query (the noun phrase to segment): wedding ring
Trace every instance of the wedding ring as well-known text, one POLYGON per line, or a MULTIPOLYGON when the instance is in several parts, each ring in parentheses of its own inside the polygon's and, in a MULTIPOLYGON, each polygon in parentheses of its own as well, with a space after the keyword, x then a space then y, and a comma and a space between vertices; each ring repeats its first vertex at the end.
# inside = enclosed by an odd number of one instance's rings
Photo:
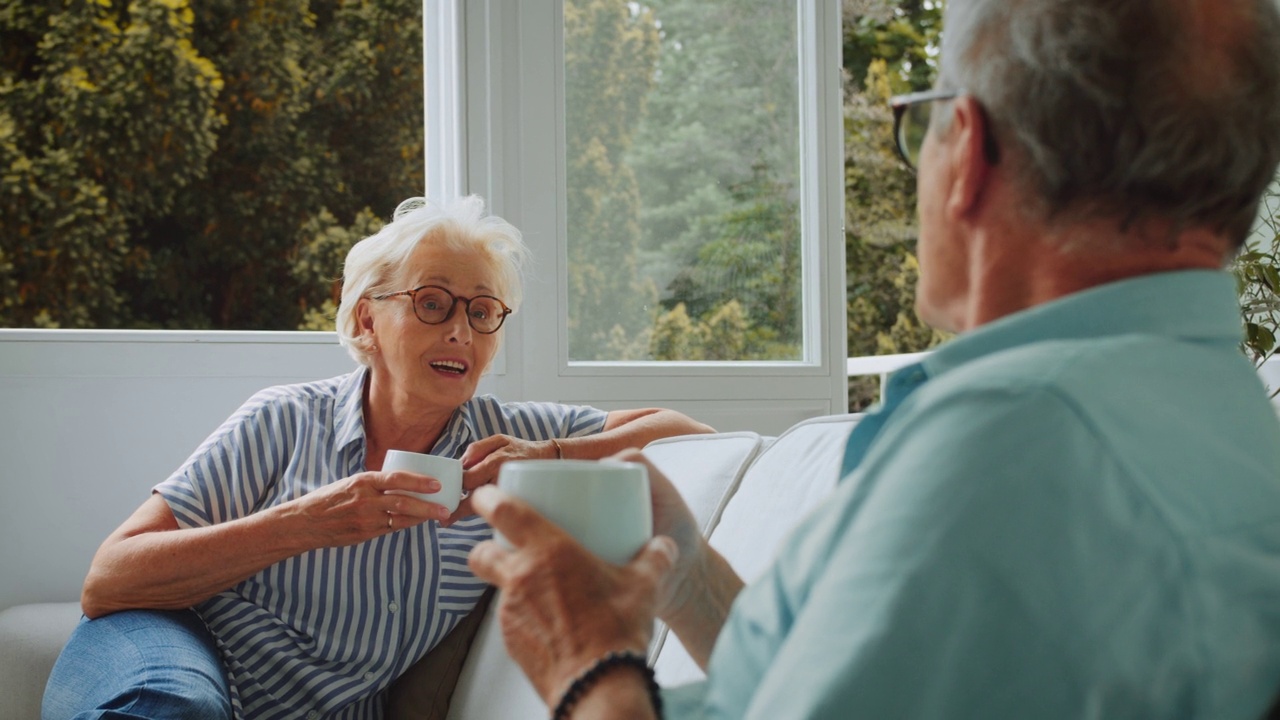
POLYGON ((389 512, 388 515, 388 523, 387 525, 388 529, 393 529, 393 517, 389 512))

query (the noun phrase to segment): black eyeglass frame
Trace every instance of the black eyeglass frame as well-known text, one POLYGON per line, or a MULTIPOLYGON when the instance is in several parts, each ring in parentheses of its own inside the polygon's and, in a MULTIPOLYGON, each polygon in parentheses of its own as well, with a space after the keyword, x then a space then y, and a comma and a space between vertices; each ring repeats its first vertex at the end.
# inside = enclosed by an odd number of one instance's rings
MULTIPOLYGON (((948 90, 935 89, 890 97, 889 103, 894 113, 894 134, 895 146, 900 158, 912 173, 917 172, 917 168, 911 160, 902 129, 902 119, 910 107, 923 103, 952 100, 968 93, 964 89, 948 90)), ((989 163, 994 164, 998 163, 1000 157, 999 146, 994 135, 989 116, 979 102, 978 107, 983 116, 984 154, 989 163)))
POLYGON ((506 317, 515 312, 500 299, 491 295, 478 295, 471 297, 466 297, 455 295, 446 288, 436 285, 424 285, 413 289, 371 296, 372 300, 384 300, 400 296, 408 296, 411 300, 415 318, 426 325, 438 325, 447 322, 453 315, 460 301, 465 303, 466 316, 468 324, 475 332, 488 335, 498 332, 505 322, 506 317), (415 296, 424 289, 432 289, 441 291, 451 299, 451 304, 441 320, 433 322, 424 319, 419 312, 419 306, 415 296), (470 313, 471 302, 480 299, 486 299, 496 301, 502 308, 496 327, 487 331, 476 327, 474 319, 470 313))

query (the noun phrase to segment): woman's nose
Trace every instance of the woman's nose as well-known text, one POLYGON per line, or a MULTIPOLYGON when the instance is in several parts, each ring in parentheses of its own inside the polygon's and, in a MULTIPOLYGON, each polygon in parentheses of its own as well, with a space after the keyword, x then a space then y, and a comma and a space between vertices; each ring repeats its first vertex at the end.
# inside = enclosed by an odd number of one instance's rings
POLYGON ((465 303, 457 301, 445 322, 448 332, 448 340, 468 345, 472 339, 472 332, 467 316, 468 310, 465 303))

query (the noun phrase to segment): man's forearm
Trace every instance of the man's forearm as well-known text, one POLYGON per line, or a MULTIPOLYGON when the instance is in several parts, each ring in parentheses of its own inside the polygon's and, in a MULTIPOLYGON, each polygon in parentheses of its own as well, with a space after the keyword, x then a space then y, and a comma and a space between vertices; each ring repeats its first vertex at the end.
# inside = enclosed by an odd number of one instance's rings
POLYGON ((707 544, 703 548, 704 559, 699 562, 696 571, 689 574, 677 595, 677 602, 673 604, 674 610, 661 618, 677 635, 690 655, 704 671, 712 650, 734 601, 745 585, 724 557, 707 544))

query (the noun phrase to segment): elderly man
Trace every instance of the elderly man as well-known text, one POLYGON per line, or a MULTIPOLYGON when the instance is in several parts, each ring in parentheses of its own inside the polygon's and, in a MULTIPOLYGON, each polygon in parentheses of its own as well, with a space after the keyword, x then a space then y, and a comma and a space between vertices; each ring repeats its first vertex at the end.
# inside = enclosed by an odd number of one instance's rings
POLYGON ((891 379, 882 408, 865 418, 848 439, 842 483, 822 509, 793 531, 770 570, 747 588, 697 534, 668 482, 655 478, 655 508, 661 533, 629 565, 613 568, 594 560, 522 503, 491 489, 476 492, 475 505, 516 547, 476 546, 470 565, 503 590, 502 623, 508 646, 558 718, 651 717, 685 718, 1160 717, 1251 718, 1261 716, 1280 684, 1280 426, 1251 367, 1235 349, 1241 333, 1232 278, 1221 269, 1245 237, 1280 156, 1280 16, 1270 0, 948 0, 938 89, 895 100, 903 156, 919 165, 920 316, 960 337, 891 379), (666 620, 709 674, 704 683, 658 692, 634 654, 644 649, 654 615, 666 620), (932 114, 920 132, 910 131, 921 111, 932 114))

